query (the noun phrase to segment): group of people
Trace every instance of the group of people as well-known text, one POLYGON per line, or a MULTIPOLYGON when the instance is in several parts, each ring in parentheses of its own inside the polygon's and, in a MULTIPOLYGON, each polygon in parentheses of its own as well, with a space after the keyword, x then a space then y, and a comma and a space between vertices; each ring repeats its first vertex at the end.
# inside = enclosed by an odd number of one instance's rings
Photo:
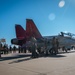
MULTIPOLYGON (((53 37, 52 41, 50 45, 52 45, 52 47, 49 51, 52 56, 53 54, 56 55, 58 53, 59 43, 58 39, 54 37, 53 37)), ((39 54, 39 51, 37 46, 35 45, 37 44, 33 42, 31 50, 33 51, 31 51, 32 53, 32 57, 37 57, 39 54), (38 52, 36 52, 36 48, 37 48, 37 50, 38 52)), ((44 50, 45 52, 45 55, 48 55, 48 49, 47 51, 48 41, 45 41, 44 48, 46 49, 44 50)), ((41 50, 41 49, 40 48, 40 50, 41 50)), ((40 52, 41 54, 41 51, 40 52)), ((44 52, 43 52, 43 53, 44 53, 44 52)))
MULTIPOLYGON (((39 47, 37 46, 37 42, 35 41, 35 39, 32 39, 32 44, 31 44, 31 47, 28 48, 28 50, 32 53, 32 56, 30 57, 35 58, 38 57, 40 53, 41 55, 45 53, 46 55, 48 55, 48 50, 47 50, 47 47, 49 45, 49 46, 52 45, 52 48, 49 51, 52 56, 53 54, 56 55, 58 53, 58 48, 59 48, 59 42, 57 38, 53 37, 52 41, 50 42, 51 44, 49 44, 49 42, 46 39, 44 43, 44 46, 43 46, 44 48, 43 48, 44 50, 42 50, 42 47, 39 47), (44 52, 44 51, 46 51, 44 52)), ((25 49, 22 49, 21 47, 19 47, 19 53, 23 52, 26 53, 26 48, 25 49), (25 50, 23 51, 23 50, 25 50)), ((16 47, 15 46, 13 47, 13 51, 15 51, 16 50, 16 47)), ((10 51, 12 51, 11 46, 10 46, 10 51)), ((0 54, 0 57, 1 57, 1 54, 0 54)))

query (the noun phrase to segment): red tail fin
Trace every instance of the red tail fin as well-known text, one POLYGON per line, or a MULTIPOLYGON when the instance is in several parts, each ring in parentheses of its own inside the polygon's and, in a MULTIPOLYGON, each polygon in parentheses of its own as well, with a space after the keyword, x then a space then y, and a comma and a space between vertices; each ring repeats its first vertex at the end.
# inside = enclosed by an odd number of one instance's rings
POLYGON ((15 25, 16 35, 16 36, 18 39, 22 39, 25 38, 26 34, 26 31, 19 25, 15 25))
POLYGON ((32 19, 26 19, 26 31, 27 35, 31 37, 32 36, 36 38, 42 38, 42 37, 39 31, 34 23, 32 19))

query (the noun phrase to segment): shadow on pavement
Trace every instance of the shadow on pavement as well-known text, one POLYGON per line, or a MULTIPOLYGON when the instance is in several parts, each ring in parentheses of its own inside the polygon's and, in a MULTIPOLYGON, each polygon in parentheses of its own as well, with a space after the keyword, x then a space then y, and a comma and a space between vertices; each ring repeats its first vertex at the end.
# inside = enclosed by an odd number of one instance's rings
POLYGON ((9 64, 17 63, 29 60, 33 59, 29 57, 29 58, 24 59, 20 59, 10 62, 9 64))
POLYGON ((47 57, 51 57, 56 58, 67 57, 63 55, 49 55, 47 56, 40 56, 36 58, 33 58, 29 57, 22 59, 17 59, 9 63, 10 64, 19 63, 25 61, 32 60, 33 59, 37 59, 41 57, 45 57, 43 58, 47 57))
POLYGON ((60 55, 56 54, 58 55, 50 55, 47 57, 52 57, 56 58, 67 57, 64 55, 60 55))
POLYGON ((1 56, 0 61, 11 60, 21 58, 28 57, 32 55, 30 54, 26 54, 24 55, 14 55, 6 57, 2 57, 1 56))
MULTIPOLYGON (((15 63, 16 63, 29 60, 33 59, 35 58, 29 58, 31 57, 31 54, 21 54, 19 55, 14 55, 6 57, 1 57, 0 60, 1 61, 11 60, 16 59, 16 61, 14 61, 8 64, 15 63), (25 59, 17 59, 19 58, 23 58, 25 59), (26 57, 30 57, 28 58, 24 58, 26 57)), ((58 53, 57 55, 43 55, 38 57, 38 58, 43 57, 48 57, 55 58, 59 58, 66 57, 66 55, 61 55, 65 53, 66 53, 66 52, 62 53, 58 53)), ((73 52, 67 52, 67 53, 74 53, 75 51, 71 51, 73 52)), ((36 59, 37 59, 37 58, 36 57, 36 59)))

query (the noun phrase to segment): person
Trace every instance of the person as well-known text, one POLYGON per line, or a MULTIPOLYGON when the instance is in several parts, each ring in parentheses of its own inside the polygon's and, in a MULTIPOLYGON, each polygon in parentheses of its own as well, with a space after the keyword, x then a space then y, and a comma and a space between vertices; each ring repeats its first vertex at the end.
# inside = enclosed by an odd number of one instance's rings
POLYGON ((0 48, 2 48, 2 43, 0 43, 0 48))
POLYGON ((61 32, 61 36, 64 36, 64 34, 65 33, 61 32))
POLYGON ((38 52, 36 50, 36 43, 34 41, 32 44, 32 58, 34 58, 38 57, 38 52))
POLYGON ((4 54, 6 54, 6 47, 5 43, 3 47, 4 51, 4 54))
POLYGON ((41 47, 39 45, 37 48, 38 53, 41 54, 41 47))
POLYGON ((58 39, 56 39, 56 51, 58 54, 59 43, 58 39))
POLYGON ((23 53, 23 48, 21 46, 21 53, 23 53))
POLYGON ((16 46, 14 44, 13 50, 15 54, 16 51, 16 46))
POLYGON ((48 43, 49 45, 47 38, 45 41, 45 46, 46 54, 44 55, 48 56, 48 48, 47 50, 48 46, 48 43))
POLYGON ((36 51, 37 43, 37 41, 35 37, 31 37, 32 46, 31 51, 32 49, 32 58, 34 58, 38 57, 38 55, 36 51))
POLYGON ((57 42, 55 37, 53 37, 52 42, 52 54, 55 54, 56 56, 57 50, 57 43, 55 42, 57 42))
POLYGON ((0 52, 0 59, 1 57, 1 50, 0 52))
POLYGON ((31 52, 31 46, 30 47, 29 45, 28 50, 31 54, 32 50, 31 52))
POLYGON ((11 44, 9 48, 10 52, 11 53, 12 53, 12 49, 11 44))
POLYGON ((35 58, 36 56, 36 48, 35 43, 32 43, 32 58, 35 58))
POLYGON ((26 45, 24 48, 24 53, 26 53, 26 45))

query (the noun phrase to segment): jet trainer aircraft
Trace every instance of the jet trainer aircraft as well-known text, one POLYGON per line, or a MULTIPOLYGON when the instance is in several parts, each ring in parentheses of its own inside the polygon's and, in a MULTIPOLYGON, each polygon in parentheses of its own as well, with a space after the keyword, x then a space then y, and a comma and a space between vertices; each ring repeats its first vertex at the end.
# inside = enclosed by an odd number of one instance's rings
POLYGON ((71 49, 71 47, 75 45, 75 38, 71 37, 74 35, 75 35, 75 34, 70 33, 66 33, 62 32, 58 35, 52 36, 42 36, 36 26, 32 19, 26 19, 26 30, 25 30, 20 26, 22 25, 17 25, 16 23, 15 27, 16 33, 16 38, 12 39, 11 42, 13 44, 19 45, 22 46, 25 44, 26 44, 27 41, 30 41, 31 37, 35 37, 39 46, 42 46, 41 44, 45 43, 46 42, 44 41, 49 42, 49 46, 48 44, 49 48, 48 50, 50 50, 52 47, 51 43, 53 38, 54 37, 58 39, 59 43, 59 47, 62 48, 64 47, 65 50, 70 49, 71 49), (65 37, 65 35, 66 35, 66 36, 65 37), (40 44, 41 45, 39 45, 39 44, 40 44))

